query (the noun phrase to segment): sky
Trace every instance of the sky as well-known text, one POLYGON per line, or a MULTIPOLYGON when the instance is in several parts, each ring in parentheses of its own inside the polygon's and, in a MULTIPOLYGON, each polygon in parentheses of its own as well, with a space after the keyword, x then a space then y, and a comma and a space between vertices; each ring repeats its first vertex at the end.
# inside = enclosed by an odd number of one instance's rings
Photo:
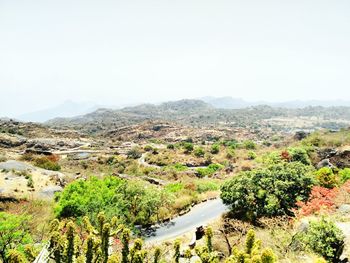
POLYGON ((173 0, 112 0, 73 0, 0 0, 0 116, 13 116, 57 105, 67 100, 92 102, 103 105, 122 105, 143 102, 155 102, 207 96, 229 96, 251 100, 280 101, 297 100, 350 100, 350 0, 320 0, 173 0))

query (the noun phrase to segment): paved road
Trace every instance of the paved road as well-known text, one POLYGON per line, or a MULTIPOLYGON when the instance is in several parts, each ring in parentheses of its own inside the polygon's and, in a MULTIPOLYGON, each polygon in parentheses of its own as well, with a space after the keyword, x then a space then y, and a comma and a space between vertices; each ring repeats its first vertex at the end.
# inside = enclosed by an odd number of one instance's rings
POLYGON ((163 241, 168 239, 172 239, 191 231, 194 231, 196 227, 206 224, 221 216, 228 208, 223 204, 221 199, 215 199, 200 204, 193 207, 190 212, 182 216, 180 216, 167 223, 160 226, 153 232, 146 235, 145 240, 150 243, 155 243, 163 241))

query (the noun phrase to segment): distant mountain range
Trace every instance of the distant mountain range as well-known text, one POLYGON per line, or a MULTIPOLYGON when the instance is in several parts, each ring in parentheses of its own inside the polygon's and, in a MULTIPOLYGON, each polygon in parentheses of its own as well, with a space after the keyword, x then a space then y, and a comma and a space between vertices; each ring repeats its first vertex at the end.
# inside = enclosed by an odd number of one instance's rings
MULTIPOLYGON (((241 109, 259 106, 263 105, 275 108, 280 108, 293 109, 304 108, 312 106, 333 107, 346 106, 350 106, 350 101, 337 100, 331 101, 320 101, 316 100, 302 101, 292 101, 273 103, 274 102, 260 101, 251 102, 243 99, 230 97, 203 97, 197 100, 183 100, 163 103, 155 105, 153 104, 140 104, 136 106, 123 108, 122 111, 127 112, 136 112, 141 115, 160 115, 154 113, 168 112, 166 113, 177 112, 183 110, 187 113, 192 110, 198 110, 198 107, 205 108, 206 111, 210 107, 218 109, 241 109)), ((46 121, 58 118, 70 118, 91 113, 99 109, 106 110, 106 106, 100 106, 92 102, 85 102, 79 103, 71 101, 67 101, 63 103, 53 107, 17 116, 16 119, 23 121, 38 122, 46 122, 46 121)), ((113 106, 108 108, 111 112, 120 107, 113 106)))
POLYGON ((101 107, 91 102, 85 102, 79 103, 71 101, 65 101, 65 102, 54 107, 45 109, 24 114, 21 115, 16 118, 22 121, 35 122, 44 122, 51 119, 59 117, 70 117, 87 114, 88 113, 96 110, 101 107))
MULTIPOLYGON (((350 120, 350 107, 338 106, 340 107, 333 107, 311 106, 303 108, 295 108, 273 107, 266 105, 260 105, 235 109, 231 108, 223 108, 222 104, 215 107, 211 104, 200 100, 180 100, 178 101, 167 102, 156 105, 152 104, 143 104, 132 107, 127 107, 120 109, 111 109, 101 108, 93 112, 83 115, 70 118, 56 118, 46 122, 46 125, 63 128, 75 129, 95 134, 100 134, 107 131, 116 130, 125 126, 139 124, 146 121, 158 121, 173 122, 194 127, 218 127, 219 125, 223 127, 260 127, 264 126, 273 128, 268 120, 279 119, 288 120, 298 118, 314 118, 314 122, 309 128, 322 127, 332 129, 336 129, 349 126, 350 120)), ((284 127, 283 122, 278 128, 284 127)))
POLYGON ((350 106, 350 101, 340 100, 320 101, 322 100, 308 100, 304 101, 298 100, 282 102, 255 101, 251 102, 239 98, 235 98, 227 96, 228 97, 203 97, 199 99, 210 104, 215 108, 230 109, 240 109, 254 106, 263 105, 274 107, 289 108, 293 109, 298 108, 303 108, 311 106, 333 107, 344 106, 350 106))

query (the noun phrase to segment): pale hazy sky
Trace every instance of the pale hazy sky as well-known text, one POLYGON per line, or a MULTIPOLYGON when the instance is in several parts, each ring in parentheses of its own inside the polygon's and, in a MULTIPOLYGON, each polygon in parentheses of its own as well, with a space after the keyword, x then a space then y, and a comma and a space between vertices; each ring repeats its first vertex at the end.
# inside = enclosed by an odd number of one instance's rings
POLYGON ((112 1, 64 0, 0 0, 0 116, 20 114, 58 104, 67 99, 117 105, 136 102, 150 102, 207 96, 231 96, 254 100, 283 101, 295 99, 339 99, 350 100, 350 0, 274 0, 175 0, 169 1, 137 0, 112 1))

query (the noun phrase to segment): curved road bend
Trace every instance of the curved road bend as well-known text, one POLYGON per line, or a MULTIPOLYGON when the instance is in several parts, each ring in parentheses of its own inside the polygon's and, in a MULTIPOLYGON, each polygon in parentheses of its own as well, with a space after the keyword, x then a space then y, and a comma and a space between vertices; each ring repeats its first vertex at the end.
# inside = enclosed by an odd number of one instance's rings
POLYGON ((148 243, 154 243, 163 241, 168 239, 172 239, 191 231, 194 231, 196 227, 206 224, 221 216, 225 211, 228 211, 228 207, 223 204, 222 200, 218 198, 219 199, 210 200, 199 204, 193 207, 190 212, 187 213, 157 227, 154 232, 145 234, 145 241, 148 243))

